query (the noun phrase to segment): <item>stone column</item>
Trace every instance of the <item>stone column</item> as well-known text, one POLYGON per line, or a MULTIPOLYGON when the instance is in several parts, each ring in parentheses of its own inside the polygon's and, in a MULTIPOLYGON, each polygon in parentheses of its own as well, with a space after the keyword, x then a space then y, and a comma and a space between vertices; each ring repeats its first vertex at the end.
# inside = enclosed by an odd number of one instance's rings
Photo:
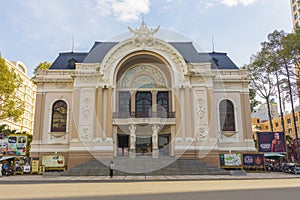
POLYGON ((157 102, 157 93, 159 92, 155 91, 151 91, 152 97, 152 112, 151 116, 154 117, 158 117, 157 112, 157 105, 158 107, 157 102))
POLYGON ((130 158, 135 158, 136 156, 136 147, 135 149, 136 143, 136 135, 135 130, 136 132, 136 126, 131 124, 129 127, 130 133, 130 150, 129 154, 130 158))
POLYGON ((153 133, 152 134, 152 157, 154 158, 158 158, 159 156, 158 141, 158 134, 159 126, 157 125, 153 125, 152 128, 153 133))
POLYGON ((134 116, 131 116, 132 111, 133 112, 135 112, 136 109, 135 108, 136 95, 136 91, 130 91, 131 97, 131 110, 129 111, 131 111, 130 116, 132 117, 134 116))

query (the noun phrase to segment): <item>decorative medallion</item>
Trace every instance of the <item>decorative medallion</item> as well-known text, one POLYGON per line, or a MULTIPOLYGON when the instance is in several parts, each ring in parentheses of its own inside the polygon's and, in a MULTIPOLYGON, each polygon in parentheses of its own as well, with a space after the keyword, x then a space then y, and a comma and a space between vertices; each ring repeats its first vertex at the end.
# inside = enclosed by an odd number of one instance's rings
POLYGON ((56 88, 61 89, 65 88, 67 85, 67 83, 59 82, 61 83, 55 83, 56 88))

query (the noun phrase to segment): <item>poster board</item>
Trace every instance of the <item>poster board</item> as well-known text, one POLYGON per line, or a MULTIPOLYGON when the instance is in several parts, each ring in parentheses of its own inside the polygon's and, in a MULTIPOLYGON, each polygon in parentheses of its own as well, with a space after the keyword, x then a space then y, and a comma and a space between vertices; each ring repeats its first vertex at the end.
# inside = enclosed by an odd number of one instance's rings
POLYGON ((242 154, 220 154, 220 164, 221 168, 241 168, 243 167, 242 162, 242 154))
POLYGON ((255 171, 259 170, 264 171, 265 167, 264 154, 255 154, 250 153, 248 154, 243 154, 243 168, 246 170, 251 170, 255 171))
POLYGON ((257 145, 258 152, 265 153, 265 152, 269 152, 286 153, 286 143, 285 136, 283 132, 257 132, 257 145))
POLYGON ((0 152, 4 157, 4 155, 11 156, 24 156, 26 155, 27 141, 27 135, 22 134, 18 134, 6 135, 1 134, 0 139, 0 152))
POLYGON ((31 173, 38 173, 39 171, 39 160, 32 160, 31 163, 31 173))
POLYGON ((46 155, 42 157, 42 164, 45 168, 47 170, 65 170, 65 156, 59 155, 46 155))

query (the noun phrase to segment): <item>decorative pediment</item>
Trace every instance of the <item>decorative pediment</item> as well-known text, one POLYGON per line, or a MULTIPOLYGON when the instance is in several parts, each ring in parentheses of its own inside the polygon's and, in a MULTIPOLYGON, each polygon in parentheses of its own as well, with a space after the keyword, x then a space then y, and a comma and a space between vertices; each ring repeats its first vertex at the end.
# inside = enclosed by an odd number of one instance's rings
POLYGON ((155 42, 154 34, 158 32, 160 26, 159 26, 155 29, 148 28, 145 22, 143 21, 141 25, 138 29, 132 29, 132 28, 128 26, 129 31, 134 34, 133 39, 133 44, 137 46, 152 46, 155 42))

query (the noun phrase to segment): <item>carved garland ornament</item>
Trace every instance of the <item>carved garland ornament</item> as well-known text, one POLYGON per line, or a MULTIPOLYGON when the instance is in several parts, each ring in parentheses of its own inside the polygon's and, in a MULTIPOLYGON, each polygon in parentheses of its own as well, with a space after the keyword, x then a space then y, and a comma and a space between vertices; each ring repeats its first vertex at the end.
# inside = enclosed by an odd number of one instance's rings
POLYGON ((204 138, 208 135, 208 131, 206 127, 204 126, 199 126, 197 127, 196 136, 196 140, 198 141, 204 138))
POLYGON ((82 113, 84 117, 84 118, 88 118, 90 114, 92 109, 91 104, 91 100, 89 98, 85 98, 83 101, 83 104, 81 110, 82 108, 82 113))
POLYGON ((200 119, 204 119, 203 118, 205 114, 206 109, 204 105, 204 100, 203 99, 199 99, 198 102, 197 112, 200 118, 200 119))

